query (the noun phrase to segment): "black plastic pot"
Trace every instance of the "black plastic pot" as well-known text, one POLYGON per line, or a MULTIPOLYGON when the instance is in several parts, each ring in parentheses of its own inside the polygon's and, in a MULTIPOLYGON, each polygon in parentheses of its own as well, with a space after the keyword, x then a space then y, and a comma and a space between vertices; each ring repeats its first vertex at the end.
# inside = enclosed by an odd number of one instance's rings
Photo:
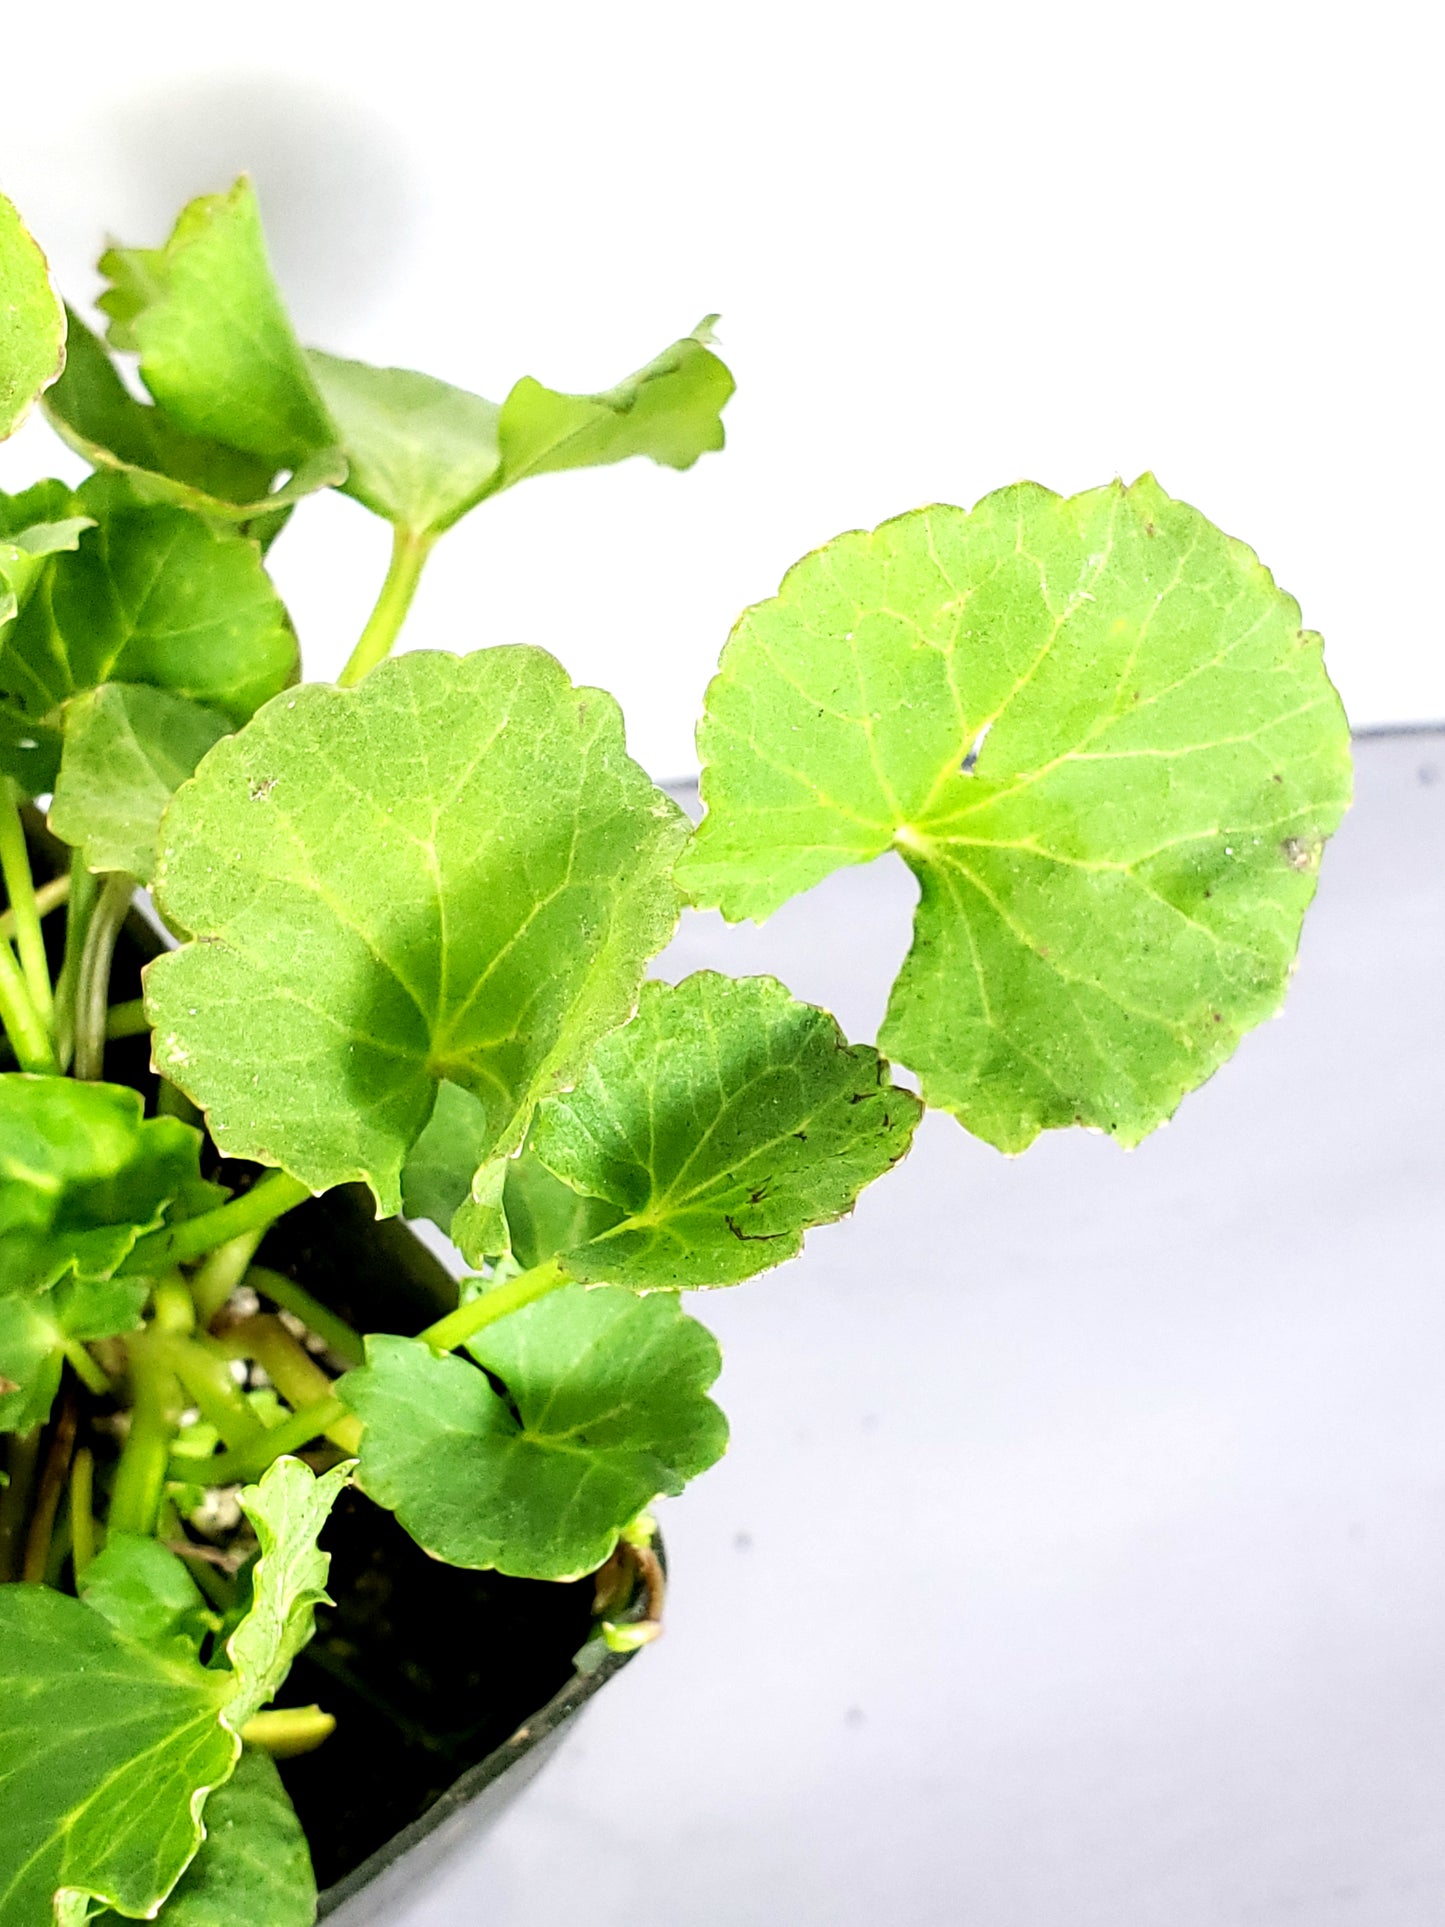
POLYGON ((595 1671, 577 1674, 502 1745, 465 1773, 415 1821, 394 1835, 350 1873, 321 1892, 318 1919, 336 1918, 336 1927, 369 1927, 394 1921, 401 1901, 415 1899, 459 1849, 470 1844, 507 1809, 562 1743, 581 1709, 632 1655, 610 1653, 595 1671))

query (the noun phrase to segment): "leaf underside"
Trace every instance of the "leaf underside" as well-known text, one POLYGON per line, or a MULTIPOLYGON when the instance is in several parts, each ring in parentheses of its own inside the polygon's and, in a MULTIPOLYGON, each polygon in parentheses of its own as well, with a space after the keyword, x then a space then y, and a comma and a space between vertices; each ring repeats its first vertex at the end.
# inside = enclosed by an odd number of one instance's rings
POLYGON ((594 1041, 630 1014, 646 962, 669 938, 678 910, 670 872, 687 824, 626 754, 617 706, 599 691, 574 688, 554 660, 533 648, 498 648, 463 659, 418 651, 384 664, 352 691, 310 685, 274 700, 242 734, 217 745, 164 820, 157 892, 167 917, 197 940, 149 966, 146 982, 158 1065, 207 1112, 214 1138, 227 1153, 281 1166, 315 1190, 363 1178, 386 1215, 401 1207, 401 1170, 427 1123, 444 1080, 469 1092, 485 1106, 488 1157, 516 1150, 538 1098, 575 1076, 594 1041))
POLYGON ((726 1446, 726 1420, 705 1393, 721 1366, 716 1341, 672 1297, 571 1285, 502 1320, 472 1347, 484 1370, 460 1357, 436 1357, 422 1341, 375 1334, 367 1340, 368 1365, 340 1381, 341 1395, 364 1421, 358 1481, 372 1498, 391 1509, 427 1552, 454 1565, 559 1581, 592 1570, 612 1553, 621 1530, 657 1493, 673 1493, 715 1461, 726 1446), (492 1388, 488 1372, 505 1385, 505 1397, 492 1388))
POLYGON ((919 1074, 925 1098, 1001 1149, 1019 1151, 1042 1129, 1081 1122, 1136 1143, 1280 1003, 1323 846, 1351 791, 1347 726, 1314 636, 1253 554, 1145 477, 1066 500, 1029 483, 988 496, 971 512, 936 506, 836 540, 795 567, 776 598, 745 613, 726 648, 699 734, 707 814, 678 872, 693 902, 760 919, 837 868, 898 850, 920 882, 913 946, 894 986, 880 1045, 919 1074))

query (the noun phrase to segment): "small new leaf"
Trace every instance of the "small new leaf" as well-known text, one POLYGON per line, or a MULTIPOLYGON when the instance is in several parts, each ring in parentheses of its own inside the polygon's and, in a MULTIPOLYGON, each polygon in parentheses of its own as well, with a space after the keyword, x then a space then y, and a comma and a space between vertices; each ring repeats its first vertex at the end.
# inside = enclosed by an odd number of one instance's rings
POLYGON ((721 1367, 716 1341, 667 1294, 643 1298, 626 1291, 571 1286, 501 1320, 473 1348, 485 1371, 461 1358, 435 1356, 422 1341, 381 1335, 367 1339, 368 1365, 340 1380, 340 1394, 365 1422, 357 1480, 369 1495, 392 1511, 425 1550, 450 1564, 551 1580, 570 1579, 593 1569, 610 1555, 624 1526, 658 1493, 676 1493, 726 1449, 727 1421, 705 1393, 721 1367), (488 1372, 504 1383, 505 1397, 493 1389, 488 1372))
POLYGON ((271 274, 256 199, 249 180, 242 176, 227 193, 198 197, 183 210, 168 241, 158 249, 110 249, 99 265, 112 284, 96 304, 109 316, 112 345, 139 354, 141 375, 149 392, 183 432, 259 457, 273 469, 290 468, 335 449, 336 436, 271 274))
POLYGON ((915 1096, 891 1085, 887 1067, 870 1046, 849 1047, 829 1013, 798 1001, 773 978, 734 979, 703 971, 675 987, 649 982, 632 1021, 599 1044, 574 1092, 548 1100, 539 1113, 531 1147, 542 1164, 578 1192, 611 1204, 615 1221, 561 1254, 571 1275, 648 1290, 733 1284, 796 1255, 808 1228, 842 1217, 864 1187, 905 1155, 922 1108, 915 1096))
POLYGON ((160 820, 176 788, 192 774, 206 751, 233 728, 229 718, 167 690, 120 683, 107 683, 76 697, 67 705, 62 757, 49 816, 50 828, 79 851, 92 871, 125 871, 149 885, 154 873, 160 820))
POLYGON ((64 360, 65 323, 62 308, 51 285, 46 260, 10 201, 0 194, 0 355, 0 441, 14 432, 39 394, 58 377, 64 360))
POLYGON ((272 1699, 284 1681, 294 1657, 312 1636, 316 1605, 329 1602, 325 1589, 330 1557, 317 1547, 318 1536, 350 1471, 339 1465, 318 1478, 300 1459, 285 1457, 271 1466, 258 1484, 244 1488, 239 1501, 256 1532, 261 1554, 252 1571, 251 1608, 226 1644, 235 1682, 223 1717, 238 1735, 249 1719, 272 1699))
POLYGON ((695 903, 758 919, 837 868, 899 850, 921 885, 913 947, 894 987, 880 1044, 919 1074, 925 1098, 1001 1149, 1019 1151, 1042 1129, 1082 1122, 1134 1144, 1230 1055, 1242 1034, 1280 1004, 1321 849, 1349 799, 1348 728, 1313 635, 1252 553, 1145 477, 1066 500, 1031 484, 1003 490, 965 511, 935 506, 841 538, 796 565, 776 599, 746 612, 727 645, 700 733, 707 814, 678 872, 695 903))
POLYGON ((16 1073, 0 1074, 0 1294, 39 1292, 71 1274, 87 1280, 108 1279, 141 1236, 162 1226, 169 1208, 209 1203, 212 1191, 199 1177, 200 1132, 172 1117, 144 1118, 141 1094, 127 1087, 16 1073))
POLYGON ((499 466, 498 405, 427 375, 396 368, 377 367, 310 350, 308 362, 338 431, 348 467, 345 491, 380 517, 415 535, 442 532, 485 496, 499 466))
POLYGON ((735 388, 730 372, 707 346, 708 323, 612 389, 589 397, 564 394, 527 377, 517 382, 501 406, 422 374, 394 368, 378 368, 312 351, 309 363, 338 431, 350 467, 345 489, 377 514, 415 536, 440 534, 482 501, 532 474, 609 464, 638 454, 681 470, 724 443, 720 412, 735 388))
POLYGON ((219 743, 166 812, 156 890, 166 916, 197 940, 148 967, 147 988, 158 1065, 207 1112, 215 1140, 227 1153, 281 1166, 316 1191, 364 1178, 385 1215, 401 1208, 401 1170, 431 1116, 439 1084, 450 1080, 485 1106, 487 1157, 516 1149, 538 1098, 574 1077, 595 1040, 630 1014, 646 962, 669 938, 677 912, 671 870, 686 821, 626 755, 618 709, 601 691, 574 688, 554 660, 533 648, 497 648, 465 658, 418 652, 385 663, 350 691, 311 685, 275 700, 239 735, 219 743))
POLYGON ((609 464, 640 454, 678 470, 690 467, 704 453, 722 449, 725 437, 719 414, 736 388, 729 369, 708 347, 714 315, 614 388, 591 396, 570 395, 548 388, 528 376, 516 383, 503 404, 498 431, 501 465, 488 493, 494 493, 530 475, 609 464))

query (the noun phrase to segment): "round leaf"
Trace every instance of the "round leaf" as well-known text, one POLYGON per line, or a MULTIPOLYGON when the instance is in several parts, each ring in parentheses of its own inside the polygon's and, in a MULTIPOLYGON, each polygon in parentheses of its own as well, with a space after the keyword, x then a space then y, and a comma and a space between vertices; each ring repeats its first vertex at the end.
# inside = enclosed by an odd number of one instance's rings
POLYGON ((990 495, 973 510, 928 508, 831 543, 792 570, 777 598, 745 613, 725 651, 700 733, 708 814, 678 872, 693 901, 759 919, 839 866, 898 850, 921 886, 913 947, 894 988, 880 1044, 919 1074, 926 1098, 1002 1149, 1021 1150, 1041 1129, 1083 1122, 1133 1144, 1157 1124, 1281 1001, 1323 844, 1349 800, 1348 729, 1313 635, 1252 553, 1145 477, 1066 500, 1030 484, 990 495))
POLYGON ((726 1449, 727 1421, 705 1394, 721 1367, 716 1341, 667 1294, 643 1298, 626 1291, 571 1286, 503 1319, 472 1347, 486 1372, 458 1357, 437 1357, 422 1341, 376 1334, 367 1340, 368 1365, 340 1380, 340 1394, 365 1422, 357 1480, 375 1501, 389 1508, 424 1549, 450 1564, 560 1581, 591 1571, 612 1553, 622 1528, 658 1493, 676 1493, 726 1449), (505 1385, 505 1397, 492 1388, 489 1372, 505 1385))
POLYGON ((886 1064, 867 1046, 849 1047, 829 1013, 798 1001, 770 977, 736 980, 704 971, 676 986, 648 983, 633 1021, 598 1045, 575 1091, 548 1101, 539 1114, 532 1147, 538 1160, 577 1191, 613 1205, 616 1221, 563 1255, 572 1276, 650 1289, 732 1284, 797 1255, 807 1229, 843 1216, 863 1188, 906 1154, 921 1108, 916 1097, 891 1085, 886 1064))
POLYGON ((74 552, 53 557, 44 591, 34 595, 0 648, 0 694, 34 718, 46 719, 72 694, 111 680, 167 689, 239 722, 294 679, 298 664, 296 637, 254 542, 181 509, 139 503, 120 477, 94 477, 80 490, 76 500, 96 521, 74 552))
POLYGON ((149 966, 147 985, 158 1065, 206 1111, 224 1152, 283 1167, 315 1190, 364 1178, 385 1215, 400 1209, 400 1170, 429 1118, 440 1082, 448 1079, 485 1105, 489 1157, 516 1149, 537 1099, 575 1076, 594 1041, 630 1014, 646 962, 667 941, 677 917, 671 870, 687 824, 625 752, 617 705, 599 691, 574 688, 556 661, 536 649, 503 647, 465 658, 417 652, 383 664, 353 690, 311 686, 274 700, 242 733, 218 745, 166 814, 157 887, 164 914, 198 940, 149 966))

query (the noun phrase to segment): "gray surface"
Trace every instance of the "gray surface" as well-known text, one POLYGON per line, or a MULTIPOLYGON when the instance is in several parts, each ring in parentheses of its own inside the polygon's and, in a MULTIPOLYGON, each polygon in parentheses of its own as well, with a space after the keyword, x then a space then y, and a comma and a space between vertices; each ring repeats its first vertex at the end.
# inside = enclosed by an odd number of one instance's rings
MULTIPOLYGON (((728 1350, 720 1395, 735 1428, 728 1460, 664 1513, 676 1573, 666 1638, 603 1695, 573 1739, 507 1818, 398 1927, 874 1927, 1437 1927, 1445 1917, 1445 1245, 1445 738, 1415 733, 1362 744, 1357 808, 1330 854, 1290 1004, 1167 1129, 1131 1155, 1085 1135, 1051 1138, 1012 1163, 932 1117, 909 1161, 787 1270, 696 1305, 728 1350)), ((770 968, 867 1037, 906 939, 912 883, 890 862, 838 877, 759 931, 693 918, 668 967, 770 968)))

